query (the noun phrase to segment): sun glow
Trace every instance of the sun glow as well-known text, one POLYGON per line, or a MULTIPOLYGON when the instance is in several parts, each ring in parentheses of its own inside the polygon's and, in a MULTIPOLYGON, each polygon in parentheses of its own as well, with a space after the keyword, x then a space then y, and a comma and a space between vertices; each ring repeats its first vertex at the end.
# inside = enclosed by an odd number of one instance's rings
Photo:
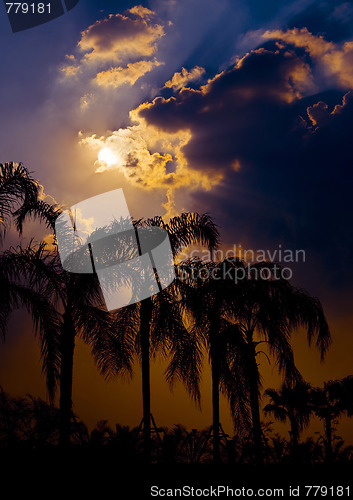
POLYGON ((99 162, 105 163, 108 167, 117 163, 118 159, 117 155, 108 147, 104 147, 99 151, 98 155, 98 158, 99 162))

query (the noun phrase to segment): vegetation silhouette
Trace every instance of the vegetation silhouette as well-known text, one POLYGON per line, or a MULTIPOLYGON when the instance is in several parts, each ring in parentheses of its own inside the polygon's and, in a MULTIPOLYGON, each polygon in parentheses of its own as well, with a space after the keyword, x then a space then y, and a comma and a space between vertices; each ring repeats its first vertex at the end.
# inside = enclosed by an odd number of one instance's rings
MULTIPOLYGON (((12 450, 44 450, 50 448, 57 447, 59 440, 60 416, 60 410, 52 405, 50 405, 41 399, 28 396, 25 398, 12 398, 0 388, 0 449, 12 450)), ((89 440, 87 428, 76 416, 72 420, 70 429, 73 443, 77 445, 82 445, 89 440)))
MULTIPOLYGON (((103 302, 97 280, 89 275, 77 275, 59 270, 63 278, 64 285, 59 294, 64 309, 61 339, 62 345, 60 380, 60 404, 62 415, 61 443, 66 446, 69 441, 70 416, 72 409, 72 380, 74 341, 76 330, 69 312, 78 309, 78 304, 68 304, 66 297, 84 297, 88 301, 91 289, 91 307, 100 318, 104 317, 100 329, 94 328, 91 335, 83 335, 83 339, 92 343, 92 351, 101 372, 107 377, 132 374, 132 353, 131 344, 135 341, 142 368, 143 422, 143 428, 146 460, 149 461, 151 451, 150 356, 168 349, 168 339, 173 360, 167 372, 167 377, 171 384, 177 378, 181 379, 195 399, 199 399, 198 382, 189 363, 189 372, 185 371, 184 361, 189 361, 193 356, 195 365, 199 364, 197 344, 183 324, 176 302, 175 287, 170 287, 157 295, 120 310, 115 314, 107 314, 102 311, 103 302), (153 352, 150 347, 151 325, 153 319, 153 352), (88 296, 80 292, 80 287, 87 285, 88 296), (186 352, 189 359, 184 360, 186 352)), ((173 255, 175 258, 182 247, 195 243, 206 244, 211 251, 217 247, 219 236, 216 226, 207 214, 184 213, 171 219, 168 224, 160 217, 134 221, 134 226, 160 227, 168 232, 173 255)), ((23 223, 27 216, 35 216, 46 220, 48 226, 54 230, 56 219, 61 212, 60 207, 48 205, 42 201, 34 200, 18 212, 18 226, 21 230, 23 223)), ((114 228, 96 228, 96 233, 109 234, 114 228)), ((53 275, 47 275, 50 281, 53 275)))
MULTIPOLYGON (((8 320, 12 310, 24 307, 31 316, 33 321, 35 332, 39 332, 41 344, 41 355, 43 362, 43 370, 46 374, 47 384, 50 402, 54 399, 56 380, 58 373, 58 364, 59 324, 55 308, 41 288, 33 287, 29 281, 25 279, 27 268, 20 255, 32 255, 36 260, 37 254, 30 243, 24 250, 20 246, 15 250, 11 248, 0 253, 0 333, 4 340, 6 336, 8 320)), ((6 163, 0 165, 0 240, 1 244, 12 223, 14 222, 20 234, 22 229, 20 214, 25 211, 27 207, 38 203, 40 191, 39 183, 31 177, 30 173, 22 164, 6 163)), ((39 252, 45 247, 41 244, 39 252)))
MULTIPOLYGON (((166 356, 169 351, 171 360, 166 372, 167 380, 172 384, 177 379, 181 380, 195 401, 199 401, 199 373, 200 357, 198 341, 193 332, 185 327, 182 315, 182 310, 179 306, 178 299, 180 292, 177 280, 172 285, 156 295, 117 311, 117 327, 119 334, 123 332, 135 340, 138 355, 141 362, 142 373, 143 429, 145 453, 145 459, 149 463, 151 452, 151 416, 150 393, 150 358, 154 358, 158 353, 166 356)), ((211 250, 217 247, 219 236, 216 226, 208 215, 187 212, 173 218, 167 223, 160 217, 137 221, 136 225, 152 227, 159 227, 167 231, 170 240, 173 257, 177 258, 178 254, 182 248, 195 243, 204 244, 211 250)), ((115 348, 111 338, 103 337, 95 353, 101 373, 109 377, 116 375, 120 369, 114 357, 115 348)))
MULTIPOLYGON (((0 452, 40 452, 45 458, 45 454, 59 449, 60 409, 40 399, 29 396, 22 398, 12 398, 0 388, 0 452)), ((112 429, 107 420, 99 421, 91 432, 75 414, 71 421, 71 452, 80 451, 92 456, 113 458, 114 462, 131 466, 145 463, 144 443, 138 427, 131 428, 117 424, 112 429)), ((187 430, 183 425, 175 425, 172 429, 162 428, 159 437, 152 435, 153 464, 163 464, 169 467, 179 464, 204 465, 213 463, 213 452, 211 428, 187 430)), ((237 431, 230 439, 221 442, 220 453, 222 464, 228 464, 234 467, 253 464, 254 440, 243 433, 237 431)), ((263 433, 267 444, 264 448, 264 460, 267 465, 293 464, 292 444, 278 434, 273 432, 271 423, 262 424, 263 433)), ((316 465, 327 461, 325 440, 309 438, 298 444, 297 464, 316 465)), ((331 459, 331 464, 351 464, 353 460, 353 446, 345 446, 342 439, 334 435, 331 459)))
POLYGON ((44 369, 51 384, 49 388, 53 399, 56 383, 60 383, 60 407, 61 411, 60 442, 61 446, 68 446, 70 439, 70 431, 72 415, 72 381, 75 340, 78 335, 88 344, 94 344, 95 340, 104 333, 115 335, 114 318, 102 309, 103 302, 98 281, 94 275, 76 274, 68 273, 62 269, 57 253, 47 250, 44 244, 34 247, 18 248, 8 253, 12 263, 12 268, 18 271, 30 292, 44 297, 51 302, 51 314, 55 306, 55 313, 46 319, 48 323, 56 326, 54 330, 52 325, 46 333, 45 342, 42 346, 45 361, 49 359, 51 363, 46 362, 44 369), (52 337, 47 333, 53 332, 52 337))
POLYGON ((231 296, 232 286, 228 280, 222 279, 222 274, 229 262, 225 261, 221 263, 209 262, 205 263, 197 258, 180 262, 178 269, 184 303, 184 307, 194 318, 193 327, 209 355, 212 375, 212 423, 213 459, 216 464, 220 462, 220 433, 219 394, 220 389, 230 400, 236 390, 239 401, 238 406, 232 405, 234 419, 239 427, 241 418, 243 424, 249 424, 249 419, 246 394, 243 378, 239 377, 236 384, 233 388, 232 365, 237 364, 240 374, 240 367, 243 359, 239 359, 237 346, 235 341, 240 332, 236 332, 238 326, 234 324, 234 331, 230 332, 229 327, 233 318, 233 312, 231 296))
POLYGON ((22 208, 36 203, 39 195, 39 186, 37 181, 32 178, 30 172, 21 163, 17 164, 10 162, 4 164, 0 163, 0 235, 2 240, 5 235, 7 230, 13 220, 14 215, 17 218, 22 208))
POLYGON ((311 401, 312 411, 324 422, 324 436, 323 440, 325 451, 325 456, 328 463, 332 463, 334 456, 333 447, 335 426, 338 422, 338 418, 344 414, 351 416, 353 415, 353 375, 340 380, 332 380, 325 383, 323 387, 311 389, 311 401))
POLYGON ((219 387, 229 399, 233 417, 246 423, 251 419, 252 430, 256 451, 256 460, 259 464, 263 462, 263 440, 260 415, 260 398, 261 376, 258 368, 257 357, 262 351, 257 350, 260 344, 266 344, 270 355, 276 359, 279 369, 287 383, 301 382, 302 377, 295 365, 290 339, 292 332, 302 326, 306 328, 309 346, 316 337, 316 345, 323 359, 331 340, 329 328, 320 302, 305 291, 292 286, 286 279, 274 275, 279 265, 263 262, 250 266, 236 257, 219 263, 210 263, 207 268, 202 261, 194 259, 184 264, 183 272, 189 268, 189 277, 186 281, 189 290, 186 294, 190 309, 201 332, 204 336, 209 352, 212 370, 213 396, 213 423, 214 457, 217 463, 219 457, 218 449, 219 445, 219 387), (206 278, 202 278, 202 272, 207 269, 206 278))
POLYGON ((304 428, 308 426, 310 421, 310 417, 312 413, 310 389, 310 385, 303 381, 299 381, 292 385, 285 382, 279 391, 272 389, 267 389, 264 394, 270 398, 270 403, 265 406, 264 410, 265 414, 269 414, 274 416, 276 420, 283 422, 290 421, 290 451, 293 461, 296 461, 298 457, 298 450, 300 434, 304 428))
MULTIPOLYGON (((112 316, 101 308, 103 302, 98 282, 95 275, 74 274, 65 272, 62 268, 60 260, 56 250, 52 251, 43 242, 37 245, 31 243, 26 247, 19 246, 7 250, 0 255, 1 269, 0 274, 2 299, 0 308, 2 333, 4 333, 10 311, 21 304, 31 313, 36 328, 40 333, 43 370, 46 374, 50 402, 54 400, 56 385, 60 381, 60 443, 64 446, 69 445, 72 416, 72 378, 75 337, 79 333, 86 342, 91 342, 104 331, 115 333, 112 316)), ((39 183, 32 178, 25 166, 12 164, 0 165, 0 215, 4 233, 9 224, 12 216, 21 235, 26 217, 31 216, 44 220, 49 228, 54 229, 55 221, 62 209, 55 205, 50 205, 40 199, 39 183)))
POLYGON ((305 382, 295 365, 291 342, 292 333, 300 328, 306 329, 309 346, 314 341, 323 359, 331 341, 330 331, 320 301, 282 278, 275 277, 274 263, 262 262, 251 266, 235 257, 218 262, 195 259, 178 260, 182 248, 194 244, 205 245, 211 252, 219 246, 218 229, 209 214, 183 213, 166 223, 161 217, 133 222, 135 227, 160 227, 168 232, 175 261, 176 278, 172 285, 156 295, 111 313, 105 310, 103 297, 96 274, 67 273, 62 267, 55 244, 54 223, 63 208, 40 200, 40 186, 24 166, 9 163, 0 165, 0 237, 4 237, 12 221, 21 235, 27 217, 39 218, 53 231, 54 245, 51 249, 43 242, 4 250, 0 255, 0 331, 4 339, 10 311, 23 306, 31 315, 41 343, 42 369, 46 375, 49 403, 32 397, 12 398, 0 389, 0 449, 42 449, 66 447, 95 450, 112 450, 116 459, 171 464, 184 463, 196 465, 210 462, 236 464, 276 464, 293 462, 314 463, 350 462, 353 453, 335 433, 336 422, 341 415, 353 416, 353 377, 326 382, 323 388, 313 388, 305 382), (75 343, 78 336, 90 346, 98 368, 105 377, 132 376, 134 359, 138 357, 142 367, 143 423, 142 440, 139 427, 132 429, 118 425, 112 430, 106 421, 101 421, 91 433, 72 411, 72 383, 75 343), (181 425, 151 433, 150 363, 158 354, 169 360, 165 376, 171 386, 181 380, 196 403, 200 405, 200 385, 203 353, 208 354, 212 375, 212 427, 189 431, 181 425), (260 405, 262 384, 258 360, 260 353, 274 358, 284 379, 282 388, 264 391, 270 400, 263 411, 281 421, 290 421, 290 442, 272 432, 271 427, 261 421, 260 405), (228 400, 234 423, 234 435, 230 438, 221 434, 219 403, 220 391, 228 400), (300 435, 314 414, 324 422, 324 438, 300 442, 300 435), (54 406, 56 385, 60 386, 59 409, 54 406), (260 350, 263 343, 268 351, 260 350))

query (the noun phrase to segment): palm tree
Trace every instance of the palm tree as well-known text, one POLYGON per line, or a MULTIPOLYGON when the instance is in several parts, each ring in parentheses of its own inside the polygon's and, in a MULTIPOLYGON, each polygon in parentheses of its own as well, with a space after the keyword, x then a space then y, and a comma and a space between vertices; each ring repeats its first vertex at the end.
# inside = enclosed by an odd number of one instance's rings
POLYGON ((287 449, 288 445, 287 441, 277 433, 275 435, 270 438, 271 442, 271 454, 272 462, 275 463, 279 464, 284 462, 287 453, 287 449))
MULTIPOLYGON (((114 314, 106 312, 104 301, 98 279, 96 274, 82 274, 66 272, 62 267, 56 245, 53 251, 48 251, 43 243, 34 248, 19 249, 16 256, 16 261, 32 289, 40 290, 55 305, 59 318, 60 337, 59 354, 60 369, 56 380, 60 385, 60 437, 59 442, 61 446, 68 446, 70 442, 70 431, 72 427, 72 395, 74 354, 76 337, 80 337, 92 347, 92 351, 98 361, 97 353, 101 349, 104 342, 113 348, 110 353, 110 361, 115 364, 117 374, 124 376, 132 374, 132 344, 128 332, 123 331, 117 336, 116 319, 114 314)), ((62 213, 62 208, 57 205, 51 205, 41 200, 33 200, 18 209, 15 214, 18 231, 22 232, 24 221, 29 217, 39 218, 45 222, 48 228, 54 232, 54 243, 56 244, 55 230, 57 217, 62 213)), ((105 232, 106 228, 96 228, 97 232, 105 232)), ((81 251, 82 255, 87 251, 85 246, 81 251)))
POLYGON ((324 442, 327 462, 332 462, 333 458, 333 436, 337 419, 343 414, 347 414, 349 416, 353 416, 353 376, 348 376, 343 379, 325 382, 323 388, 314 388, 311 392, 311 402, 314 413, 324 422, 325 437, 324 442))
MULTIPOLYGON (((35 329, 39 332, 41 343, 41 354, 43 361, 43 371, 46 375, 48 392, 50 401, 53 402, 58 367, 57 363, 58 359, 59 325, 55 309, 46 296, 40 290, 32 288, 29 284, 24 282, 23 275, 18 259, 19 250, 9 249, 0 254, 0 333, 5 341, 8 317, 13 309, 23 307, 31 314, 35 329)), ((39 190, 39 184, 22 164, 12 163, 0 164, 0 239, 4 236, 12 221, 15 221, 18 229, 23 229, 18 226, 18 215, 29 207, 42 202, 38 202, 39 190)))
POLYGON ((293 352, 290 343, 291 333, 301 327, 307 329, 307 335, 309 346, 316 337, 316 345, 323 360, 331 339, 329 328, 320 301, 308 294, 305 290, 294 287, 285 279, 278 275, 278 265, 263 262, 254 265, 246 269, 245 279, 238 280, 234 287, 234 294, 233 307, 238 326, 242 332, 243 342, 240 344, 245 356, 245 375, 248 383, 253 432, 256 452, 256 462, 262 463, 263 450, 259 402, 261 382, 257 359, 259 353, 258 346, 262 343, 267 344, 269 352, 276 360, 280 372, 288 383, 293 383, 303 380, 295 365, 293 352))
POLYGON ((291 450, 293 458, 295 458, 299 443, 300 434, 305 427, 309 424, 312 409, 310 405, 310 385, 304 382, 298 382, 293 385, 284 382, 280 390, 268 389, 264 392, 270 399, 270 403, 265 406, 264 410, 265 414, 272 414, 276 420, 283 422, 289 420, 291 428, 290 432, 291 442, 291 450))
MULTIPOLYGON (((179 306, 180 290, 175 280, 172 285, 158 294, 118 311, 117 316, 119 334, 124 331, 129 333, 129 337, 135 337, 138 355, 141 361, 142 375, 143 428, 145 455, 146 461, 150 461, 151 451, 151 434, 150 377, 150 358, 162 352, 165 356, 169 351, 171 360, 166 372, 167 379, 172 385, 177 378, 183 382, 196 402, 200 400, 199 387, 199 382, 201 363, 201 353, 197 337, 194 330, 186 328, 182 312, 179 306)), ((173 218, 167 223, 160 217, 137 221, 136 225, 162 228, 168 233, 174 258, 176 258, 182 247, 197 243, 204 244, 211 250, 217 247, 219 239, 219 233, 210 216, 187 212, 173 218)), ((104 339, 94 352, 95 356, 102 373, 109 377, 114 376, 119 368, 112 356, 115 346, 104 339)))
POLYGON ((37 181, 32 178, 29 171, 21 164, 10 163, 0 164, 0 239, 4 236, 15 213, 24 206, 36 203, 39 192, 39 186, 37 181))
POLYGON ((209 354, 212 382, 212 424, 213 462, 217 464, 220 460, 220 391, 228 398, 232 413, 235 430, 240 431, 249 426, 250 419, 247 398, 248 393, 247 380, 244 374, 244 357, 241 349, 242 333, 234 317, 232 295, 234 290, 232 281, 223 277, 233 268, 228 259, 218 263, 211 261, 205 262, 196 258, 183 261, 178 266, 181 282, 184 306, 194 320, 198 336, 202 339, 203 345, 209 354))
POLYGON ((70 441, 70 432, 72 417, 72 398, 73 366, 75 343, 76 337, 79 336, 95 350, 95 346, 101 342, 100 338, 111 338, 115 349, 114 359, 118 363, 120 372, 131 372, 131 358, 128 354, 129 340, 124 334, 116 336, 115 320, 114 316, 103 309, 104 302, 96 275, 69 273, 63 270, 57 252, 49 252, 43 243, 37 247, 19 248, 13 256, 14 264, 19 270, 24 280, 31 284, 31 289, 50 299, 51 303, 55 306, 57 315, 59 319, 59 343, 57 356, 60 368, 54 380, 60 382, 60 409, 61 413, 60 430, 60 444, 64 446, 68 445, 70 441))
POLYGON ((33 255, 36 251, 30 246, 25 249, 10 249, 0 254, 0 334, 5 341, 7 330, 7 325, 10 314, 15 309, 22 307, 31 315, 35 330, 39 332, 41 348, 41 357, 43 362, 42 369, 46 376, 46 380, 49 398, 52 403, 54 399, 56 383, 58 377, 60 349, 59 345, 60 341, 60 324, 57 312, 47 295, 43 294, 39 287, 33 287, 25 277, 26 270, 22 268, 23 259, 20 257, 24 254, 33 255))
MULTIPOLYGON (((149 461, 151 444, 150 409, 150 355, 154 356, 159 351, 171 348, 172 360, 167 371, 167 378, 171 384, 177 379, 181 379, 197 402, 200 398, 198 387, 200 367, 200 353, 195 332, 185 328, 180 310, 177 304, 177 293, 174 286, 153 297, 119 311, 117 315, 117 331, 126 333, 124 343, 125 355, 121 348, 122 334, 118 339, 107 330, 107 335, 94 336, 93 354, 100 369, 107 377, 125 372, 131 375, 131 338, 137 337, 137 348, 142 367, 142 380, 144 437, 146 457, 149 461), (186 362, 190 368, 187 373, 184 368, 186 362)), ((168 232, 173 254, 175 258, 181 248, 194 243, 206 244, 211 251, 217 247, 219 234, 211 218, 206 214, 184 213, 180 216, 172 218, 167 225, 160 216, 145 221, 135 221, 134 225, 161 227, 168 232)), ((68 416, 71 411, 71 394, 67 388, 72 387, 72 369, 73 343, 68 340, 63 350, 68 353, 68 362, 61 361, 61 408, 66 421, 63 441, 68 442, 67 431, 69 424, 68 416)), ((56 219, 61 211, 59 207, 48 205, 42 201, 34 200, 17 211, 17 225, 20 232, 26 216, 39 216, 47 222, 48 227, 54 228, 56 219)), ((74 331, 70 321, 64 313, 68 330, 74 331)), ((73 333, 64 335, 62 331, 62 344, 65 337, 74 338, 73 333)), ((104 232, 107 228, 101 228, 104 232)))
MULTIPOLYGON (((218 360, 222 351, 216 348, 217 342, 221 342, 229 354, 227 362, 222 365, 227 375, 224 379, 222 389, 229 397, 233 415, 242 416, 246 423, 250 411, 257 463, 263 463, 263 449, 259 401, 260 397, 261 378, 256 357, 262 352, 257 347, 264 342, 268 345, 269 352, 277 361, 280 370, 289 384, 301 380, 301 376, 295 366, 293 353, 290 343, 291 332, 301 326, 306 327, 309 345, 315 337, 317 346, 323 358, 331 340, 328 326, 320 302, 305 291, 294 287, 286 280, 278 276, 278 265, 264 262, 248 267, 239 258, 225 259, 216 266, 216 273, 206 273, 208 277, 196 285, 198 298, 189 300, 200 328, 206 330, 209 343, 213 382, 213 396, 214 432, 219 420, 218 401, 219 374, 221 369, 218 360), (226 344, 220 339, 227 338, 226 344)), ((206 266, 200 261, 196 266, 198 275, 202 277, 202 268, 206 266)), ((218 440, 214 434, 215 459, 218 459, 218 440)), ((214 268, 214 264, 209 265, 214 268)))

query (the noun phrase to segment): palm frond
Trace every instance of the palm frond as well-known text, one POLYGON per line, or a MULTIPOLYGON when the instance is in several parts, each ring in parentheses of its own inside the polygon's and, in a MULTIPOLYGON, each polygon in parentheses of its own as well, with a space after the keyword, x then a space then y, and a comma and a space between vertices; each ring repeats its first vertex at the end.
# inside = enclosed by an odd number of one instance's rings
POLYGON ((50 302, 42 294, 22 285, 11 283, 9 291, 11 298, 12 307, 23 305, 32 318, 35 330, 39 332, 42 364, 42 372, 45 373, 49 398, 53 402, 57 383, 59 379, 60 355, 60 316, 50 302))
POLYGON ((202 350, 199 341, 197 329, 187 329, 181 324, 174 321, 173 331, 169 333, 170 357, 170 362, 166 370, 166 379, 172 388, 176 380, 182 381, 187 391, 199 407, 201 399, 200 388, 202 364, 202 350))
POLYGON ((57 218, 62 212, 62 208, 58 204, 51 205, 42 200, 36 199, 32 201, 24 204, 19 207, 13 214, 15 218, 16 226, 18 232, 22 234, 24 222, 28 218, 37 218, 44 221, 47 227, 54 231, 55 227, 55 222, 57 218))
POLYGON ((7 227, 15 211, 21 206, 22 206, 34 203, 37 199, 38 195, 38 182, 32 178, 29 171, 24 167, 22 163, 17 164, 10 162, 11 163, 0 164, 0 237, 4 236, 7 227))
POLYGON ((148 219, 143 224, 161 227, 168 232, 172 250, 175 257, 182 247, 186 247, 191 244, 198 243, 207 246, 210 250, 214 250, 219 245, 220 237, 219 232, 216 225, 209 214, 201 214, 189 212, 185 212, 180 215, 170 219, 169 223, 165 223, 161 217, 156 217, 148 219))
MULTIPOLYGON (((92 348, 92 353, 98 368, 101 373, 108 379, 118 376, 125 377, 131 377, 133 373, 133 359, 135 354, 136 344, 136 340, 139 324, 138 320, 139 316, 139 304, 134 304, 110 314, 108 319, 105 315, 104 319, 109 321, 107 326, 103 324, 101 329, 96 330, 94 336, 88 332, 87 338, 92 348)), ((85 321, 85 314, 83 318, 85 321)))

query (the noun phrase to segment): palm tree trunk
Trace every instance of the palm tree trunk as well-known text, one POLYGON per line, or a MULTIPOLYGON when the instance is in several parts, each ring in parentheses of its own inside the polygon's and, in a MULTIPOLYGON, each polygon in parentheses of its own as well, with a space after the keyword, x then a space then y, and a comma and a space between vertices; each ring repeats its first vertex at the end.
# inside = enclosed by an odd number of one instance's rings
POLYGON ((212 341, 210 351, 211 359, 212 381, 212 400, 213 422, 212 426, 213 428, 213 462, 217 465, 220 461, 220 439, 219 432, 220 424, 219 401, 219 362, 217 354, 217 350, 212 341))
POLYGON ((141 302, 140 321, 141 362, 142 366, 142 389, 143 411, 143 428, 144 450, 145 460, 149 463, 151 459, 151 416, 150 393, 150 333, 152 314, 152 301, 150 297, 141 302))
POLYGON ((297 425, 296 423, 292 422, 291 427, 292 446, 292 449, 295 450, 297 449, 299 442, 299 435, 297 425))
POLYGON ((250 404, 252 419, 252 426, 255 449, 255 460, 257 465, 263 465, 263 447, 259 400, 258 380, 259 380, 258 366, 256 360, 256 347, 252 339, 252 333, 248 335, 248 343, 249 349, 248 364, 249 386, 250 404))
POLYGON ((332 419, 330 415, 329 415, 325 417, 325 423, 326 443, 326 459, 328 463, 331 463, 333 458, 332 441, 332 419))
POLYGON ((255 450, 255 460, 257 465, 263 465, 263 451, 262 434, 259 403, 257 384, 250 380, 250 402, 252 418, 252 423, 254 440, 255 450))
POLYGON ((60 446, 65 447, 69 446, 70 442, 72 407, 72 392, 73 370, 73 361, 75 342, 75 333, 70 315, 65 312, 61 332, 61 360, 60 383, 60 419, 59 442, 60 446))
POLYGON ((294 416, 290 417, 289 417, 291 425, 291 448, 290 452, 291 454, 292 460, 296 462, 298 458, 298 453, 299 437, 299 433, 298 424, 294 416))

